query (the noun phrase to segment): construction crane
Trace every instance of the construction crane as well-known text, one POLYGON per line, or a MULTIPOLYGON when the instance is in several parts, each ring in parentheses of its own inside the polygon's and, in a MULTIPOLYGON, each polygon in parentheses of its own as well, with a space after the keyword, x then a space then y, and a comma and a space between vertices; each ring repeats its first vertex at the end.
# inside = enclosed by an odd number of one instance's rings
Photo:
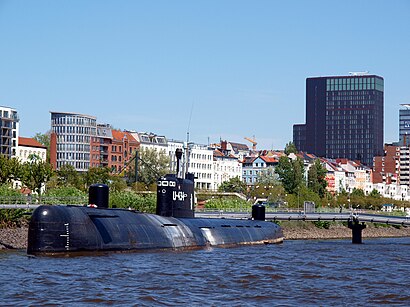
POLYGON ((256 151, 256 147, 257 143, 255 140, 255 136, 253 136, 253 139, 246 137, 243 138, 245 139, 252 143, 252 150, 255 151, 256 151))

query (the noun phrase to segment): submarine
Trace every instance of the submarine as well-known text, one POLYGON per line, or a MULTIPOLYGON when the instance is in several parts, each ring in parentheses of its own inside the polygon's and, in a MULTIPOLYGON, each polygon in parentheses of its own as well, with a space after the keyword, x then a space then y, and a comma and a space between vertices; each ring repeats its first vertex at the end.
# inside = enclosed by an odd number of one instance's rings
MULTIPOLYGON (((157 182, 157 195, 156 214, 143 213, 138 211, 118 208, 109 208, 109 186, 102 184, 94 184, 89 187, 89 206, 67 205, 42 205, 34 210, 29 223, 28 233, 27 254, 32 255, 56 255, 95 252, 126 251, 174 249, 188 249, 203 248, 215 246, 226 247, 255 244, 283 243, 283 233, 279 225, 265 221, 265 206, 255 204, 252 208, 252 218, 244 220, 230 219, 195 218, 194 205, 194 174, 186 173, 184 178, 180 178, 175 174, 170 174, 160 177, 157 182)), ((181 156, 177 154, 177 166, 181 156)))

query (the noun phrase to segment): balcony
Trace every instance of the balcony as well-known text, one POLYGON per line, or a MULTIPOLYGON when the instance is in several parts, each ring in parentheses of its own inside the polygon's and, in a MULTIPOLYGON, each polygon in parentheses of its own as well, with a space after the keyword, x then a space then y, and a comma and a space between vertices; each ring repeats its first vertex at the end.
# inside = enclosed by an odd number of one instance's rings
MULTIPOLYGON (((2 120, 9 121, 19 121, 19 117, 18 117, 17 113, 11 113, 11 114, 8 112, 4 112, 0 117, 2 120)), ((1 111, 0 113, 1 115, 1 111)))
POLYGON ((2 128, 1 134, 2 138, 12 138, 12 135, 11 130, 3 130, 2 128))
POLYGON ((104 156, 108 156, 109 155, 108 151, 100 150, 99 154, 100 152, 100 155, 104 156))

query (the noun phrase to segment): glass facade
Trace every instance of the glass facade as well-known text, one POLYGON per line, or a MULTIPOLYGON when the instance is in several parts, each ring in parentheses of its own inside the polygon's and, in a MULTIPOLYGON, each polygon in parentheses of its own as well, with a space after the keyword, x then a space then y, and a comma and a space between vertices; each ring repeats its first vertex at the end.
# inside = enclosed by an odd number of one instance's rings
POLYGON ((328 78, 326 81, 326 137, 326 157, 339 158, 345 157, 354 160, 359 160, 368 165, 372 165, 373 156, 382 153, 383 139, 383 79, 375 76, 369 77, 359 77, 328 78))
POLYGON ((51 112, 51 127, 53 132, 57 134, 56 151, 56 155, 57 169, 64 165, 69 164, 73 166, 78 171, 87 171, 90 166, 91 139, 97 135, 97 127, 96 118, 91 116, 72 113, 65 113, 51 112))
POLYGON ((358 75, 353 76, 307 78, 306 83, 306 121, 305 144, 303 150, 319 156, 330 158, 347 158, 353 160, 358 160, 367 165, 371 166, 373 162, 373 157, 383 153, 384 101, 384 79, 374 75, 358 75))
POLYGON ((361 76, 363 77, 349 77, 331 78, 327 78, 326 83, 326 92, 333 91, 349 91, 353 90, 357 91, 360 90, 376 90, 384 92, 384 82, 382 78, 373 76, 369 77, 361 76))
POLYGON ((293 142, 294 144, 298 150, 302 150, 302 148, 305 148, 306 140, 306 125, 304 124, 295 124, 293 127, 293 142))

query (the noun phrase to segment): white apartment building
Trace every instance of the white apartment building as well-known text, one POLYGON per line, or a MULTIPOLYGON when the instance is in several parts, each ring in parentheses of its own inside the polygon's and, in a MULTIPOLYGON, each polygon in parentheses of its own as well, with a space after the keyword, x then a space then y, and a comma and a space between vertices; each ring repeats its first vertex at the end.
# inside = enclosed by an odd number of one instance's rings
POLYGON ((184 142, 183 141, 171 140, 167 140, 167 155, 169 156, 170 164, 170 169, 172 173, 176 173, 177 165, 177 159, 175 153, 177 149, 183 150, 182 151, 182 156, 180 161, 178 177, 183 178, 185 173, 186 173, 186 167, 185 163, 186 159, 185 160, 186 154, 186 147, 184 142))
MULTIPOLYGON (((39 157, 41 161, 46 162, 47 156, 47 148, 35 140, 35 139, 23 137, 18 137, 18 143, 16 156, 22 164, 31 160, 32 155, 39 157)), ((13 181, 13 185, 16 190, 22 187, 21 181, 13 181)), ((41 192, 45 192, 45 184, 42 184, 41 192)))
MULTIPOLYGON (((200 189, 207 189, 205 190, 213 189, 213 150, 204 145, 189 143, 188 172, 193 173, 195 177, 195 188, 200 189)), ((175 152, 178 147, 184 151, 180 162, 180 171, 178 175, 180 177, 184 177, 183 174, 186 173, 186 158, 187 146, 186 142, 171 140, 167 140, 165 136, 160 136, 153 133, 139 132, 132 131, 131 134, 140 144, 140 148, 147 148, 154 149, 167 155, 170 159, 170 169, 172 173, 176 172, 176 159, 175 152)))
POLYGON ((23 137, 19 137, 18 139, 17 156, 16 154, 17 157, 20 161, 22 163, 29 161, 31 156, 35 155, 41 159, 41 161, 45 162, 46 161, 47 153, 47 147, 44 146, 35 140, 35 139, 23 137))
POLYGON ((153 133, 140 132, 132 131, 126 131, 129 132, 140 144, 140 149, 154 149, 165 154, 167 154, 168 145, 167 144, 167 140, 165 136, 160 136, 153 133))
POLYGON ((405 185, 409 186, 410 184, 410 147, 408 146, 401 146, 400 149, 400 163, 399 167, 400 183, 401 185, 405 185))
POLYGON ((188 172, 193 173, 195 177, 195 188, 203 190, 210 190, 214 189, 213 166, 213 150, 206 145, 204 145, 189 143, 188 172))
POLYGON ((181 178, 185 172, 185 149, 186 147, 184 142, 175 140, 169 140, 164 136, 160 136, 153 133, 139 132, 132 131, 128 131, 140 144, 140 149, 153 149, 164 154, 169 157, 170 165, 170 171, 175 174, 176 170, 176 165, 177 165, 175 153, 176 149, 179 148, 183 150, 183 155, 180 162, 180 171, 178 175, 181 178))
POLYGON ((380 193, 382 197, 396 199, 394 200, 410 201, 410 190, 408 186, 406 185, 390 184, 382 183, 378 183, 376 184, 372 184, 372 188, 371 190, 375 189, 376 190, 380 193))
POLYGON ((19 133, 19 118, 16 110, 12 108, 4 106, 0 106, 0 153, 8 157, 12 157, 16 156, 17 152, 18 141, 19 133))
POLYGON ((213 155, 214 159, 213 170, 214 168, 213 175, 213 188, 217 190, 223 182, 228 181, 233 178, 238 177, 242 182, 242 163, 235 157, 231 155, 224 155, 220 150, 215 150, 213 155))

